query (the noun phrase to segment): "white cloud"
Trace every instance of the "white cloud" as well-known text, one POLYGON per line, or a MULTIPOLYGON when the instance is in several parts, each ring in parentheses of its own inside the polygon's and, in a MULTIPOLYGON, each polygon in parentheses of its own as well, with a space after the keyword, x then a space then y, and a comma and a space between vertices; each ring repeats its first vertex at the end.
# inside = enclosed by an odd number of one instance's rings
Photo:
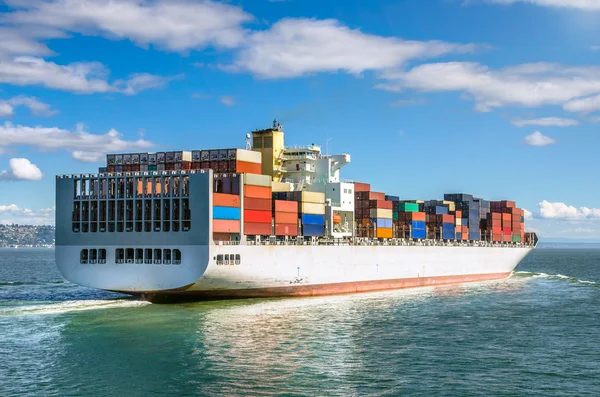
POLYGON ((538 204, 539 208, 539 213, 535 216, 544 219, 567 220, 600 220, 600 209, 584 207, 577 208, 561 202, 549 202, 545 200, 538 204))
POLYGON ((41 180, 43 175, 40 169, 36 165, 31 163, 28 159, 24 158, 13 158, 9 160, 9 164, 10 170, 5 170, 0 173, 0 181, 13 180, 29 180, 34 181, 41 180))
POLYGON ((557 233, 564 234, 590 234, 598 232, 597 230, 588 228, 569 228, 571 229, 566 229, 559 232, 557 233))
POLYGON ((127 80, 119 80, 112 84, 107 79, 109 72, 102 64, 96 62, 74 63, 66 65, 60 65, 40 58, 30 57, 19 57, 12 59, 0 59, 0 82, 20 86, 40 85, 49 88, 83 94, 118 92, 129 94, 134 94, 143 89, 160 87, 176 77, 164 77, 145 74, 134 74, 127 80))
POLYGON ((541 133, 539 131, 535 131, 534 133, 525 137, 524 141, 527 145, 534 146, 546 146, 557 143, 556 142, 556 140, 547 136, 545 136, 541 133))
MULTIPOLYGON (((17 29, 4 27, 0 27, 0 36, 3 40, 0 40, 0 57, 6 57, 20 55, 43 56, 53 55, 54 53, 43 44, 38 42, 38 37, 34 34, 36 31, 17 29)), ((50 30, 46 30, 44 31, 39 31, 36 33, 43 33, 47 38, 61 36, 50 30)))
POLYGON ((10 204, 8 205, 0 205, 0 224, 14 224, 12 223, 20 224, 43 225, 55 224, 55 206, 38 210, 33 210, 26 208, 22 208, 15 204, 10 204))
POLYGON ((248 71, 262 78, 290 78, 318 72, 332 72, 343 71, 356 74, 371 70, 378 70, 398 66, 410 60, 431 58, 450 53, 461 53, 474 51, 475 45, 464 45, 435 41, 407 41, 396 38, 385 37, 367 34, 355 29, 351 29, 332 19, 325 20, 285 18, 279 21, 267 30, 252 34, 239 52, 233 65, 225 66, 225 70, 248 71))
POLYGON ((564 109, 571 112, 576 112, 587 113, 600 110, 600 95, 596 95, 598 96, 593 96, 575 100, 569 102, 565 104, 564 109))
POLYGON ((4 101, 0 101, 0 117, 12 117, 14 114, 14 108, 19 106, 23 106, 28 107, 32 114, 47 117, 52 116, 58 113, 57 111, 52 109, 51 106, 38 100, 38 99, 34 97, 18 96, 11 99, 4 101))
POLYGON ((526 120, 518 119, 511 121, 512 124, 519 127, 522 127, 530 125, 545 126, 552 126, 563 127, 576 126, 580 124, 578 120, 560 118, 554 117, 546 117, 548 118, 530 119, 526 120))
POLYGON ((590 46, 590 50, 595 51, 600 51, 600 45, 592 45, 594 46, 590 46))
POLYGON ((534 217, 533 216, 532 212, 529 211, 525 209, 523 209, 524 213, 524 219, 526 220, 530 220, 534 217))
POLYGON ((510 106, 540 107, 546 105, 564 105, 574 99, 600 93, 600 67, 567 67, 562 65, 545 63, 525 64, 494 70, 477 63, 463 62, 422 64, 407 71, 399 70, 383 72, 381 76, 387 82, 377 85, 378 88, 394 91, 410 89, 426 92, 456 91, 465 93, 476 102, 476 111, 489 111, 494 108, 510 106))
POLYGON ((44 27, 89 35, 97 35, 116 40, 128 39, 140 46, 154 45, 160 48, 175 51, 184 51, 190 49, 199 49, 210 45, 218 47, 232 48, 240 44, 244 37, 244 32, 241 25, 252 20, 252 16, 236 6, 209 1, 180 0, 176 1, 160 0, 152 2, 140 0, 114 0, 110 1, 96 0, 4 0, 7 4, 17 10, 3 15, 2 20, 7 24, 22 26, 44 27))
POLYGON ((92 134, 86 131, 82 124, 78 125, 73 131, 52 127, 27 127, 7 122, 0 126, 0 148, 13 146, 26 145, 34 147, 44 151, 61 149, 72 152, 73 158, 80 161, 90 162, 107 153, 114 152, 144 150, 151 148, 154 144, 142 138, 135 140, 123 140, 119 132, 113 129, 105 134, 92 134))
POLYGON ((99 152, 78 151, 74 151, 73 153, 72 151, 72 158, 78 161, 87 163, 91 163, 102 162, 105 158, 105 153, 99 152))
POLYGON ((220 98, 220 102, 225 105, 228 106, 233 106, 235 103, 235 98, 231 96, 221 96, 220 98))
POLYGON ((523 3, 527 3, 542 6, 554 7, 559 8, 573 8, 588 11, 600 11, 600 0, 487 0, 495 3, 507 4, 511 4, 520 2, 523 3))

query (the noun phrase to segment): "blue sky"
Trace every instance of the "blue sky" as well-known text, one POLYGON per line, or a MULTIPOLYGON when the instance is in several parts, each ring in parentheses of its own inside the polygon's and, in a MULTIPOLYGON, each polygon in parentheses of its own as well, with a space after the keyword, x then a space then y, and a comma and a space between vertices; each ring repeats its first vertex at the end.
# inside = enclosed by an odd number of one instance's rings
POLYGON ((465 191, 494 200, 512 199, 532 213, 527 225, 546 237, 600 238, 600 188, 596 180, 600 142, 600 0, 530 0, 278 1, 190 1, 8 0, 0 6, 0 222, 53 223, 55 174, 92 172, 101 166, 106 152, 176 150, 244 146, 244 133, 268 125, 276 116, 285 127, 287 144, 321 143, 330 137, 330 152, 350 152, 353 163, 344 169, 344 178, 372 183, 372 188, 409 199, 439 199, 444 192, 465 191))

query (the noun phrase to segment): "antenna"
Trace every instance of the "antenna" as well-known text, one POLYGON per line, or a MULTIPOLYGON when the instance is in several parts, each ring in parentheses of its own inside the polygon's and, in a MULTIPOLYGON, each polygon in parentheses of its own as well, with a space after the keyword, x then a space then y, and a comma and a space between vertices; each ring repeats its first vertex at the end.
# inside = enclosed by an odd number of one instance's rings
POLYGON ((249 134, 246 134, 246 150, 252 150, 251 139, 251 134, 247 133, 249 134))

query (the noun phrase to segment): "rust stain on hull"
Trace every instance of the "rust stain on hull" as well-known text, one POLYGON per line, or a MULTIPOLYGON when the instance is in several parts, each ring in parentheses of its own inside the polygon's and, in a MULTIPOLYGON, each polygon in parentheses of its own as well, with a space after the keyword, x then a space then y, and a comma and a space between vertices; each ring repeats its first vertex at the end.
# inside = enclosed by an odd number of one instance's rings
POLYGON ((257 298, 284 297, 300 297, 369 292, 430 286, 456 284, 503 279, 509 277, 512 272, 504 273, 446 276, 377 280, 308 285, 299 285, 280 287, 194 291, 190 290, 185 290, 157 292, 152 292, 137 294, 142 299, 155 303, 172 303, 188 301, 257 298))

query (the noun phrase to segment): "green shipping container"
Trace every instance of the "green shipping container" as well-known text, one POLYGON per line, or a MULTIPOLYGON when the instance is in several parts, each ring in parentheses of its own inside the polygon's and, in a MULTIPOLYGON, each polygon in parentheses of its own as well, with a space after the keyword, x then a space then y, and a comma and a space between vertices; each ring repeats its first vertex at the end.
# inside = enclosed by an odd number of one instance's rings
POLYGON ((394 221, 398 221, 399 217, 398 212, 393 212, 393 219, 394 221))
POLYGON ((522 242, 522 240, 521 235, 512 235, 512 242, 522 242))
POLYGON ((419 205, 415 203, 399 203, 398 208, 400 212, 419 212, 419 205))

